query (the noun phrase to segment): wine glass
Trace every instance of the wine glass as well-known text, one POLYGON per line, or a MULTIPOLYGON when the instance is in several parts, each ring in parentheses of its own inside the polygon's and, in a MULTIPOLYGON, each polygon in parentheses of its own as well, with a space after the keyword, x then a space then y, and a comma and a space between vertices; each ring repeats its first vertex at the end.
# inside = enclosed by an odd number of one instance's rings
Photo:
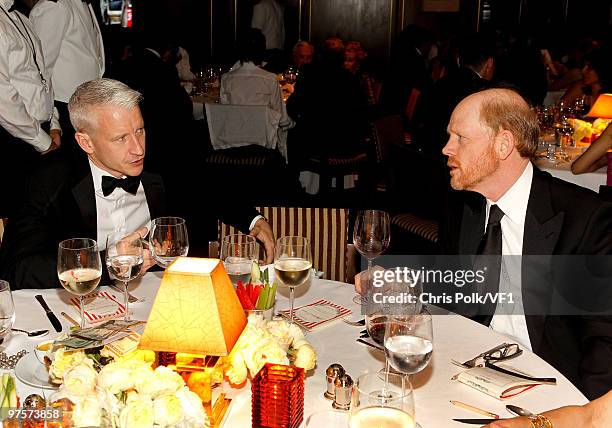
POLYGON ((0 280, 0 344, 10 335, 15 319, 15 312, 13 299, 9 283, 3 280, 0 280))
POLYGON ((290 291, 290 323, 293 323, 294 291, 295 288, 305 283, 310 274, 312 263, 310 244, 307 238, 299 236, 286 236, 278 239, 276 245, 274 262, 275 276, 283 286, 289 287, 290 291))
MULTIPOLYGON (((370 289, 372 270, 372 261, 377 257, 387 250, 390 240, 390 222, 388 213, 377 210, 365 210, 358 213, 354 227, 353 234, 353 243, 361 255, 367 259, 368 266, 367 271, 367 283, 363 290, 365 295, 370 289)), ((354 303, 361 304, 365 303, 367 298, 358 294, 353 297, 354 303)))
POLYGON ((349 415, 349 428, 392 427, 415 428, 414 418, 415 408, 412 387, 407 377, 398 374, 373 372, 365 374, 359 377, 354 386, 349 415))
POLYGON ((80 324, 80 328, 84 328, 85 324, 84 309, 84 296, 93 291, 99 284, 102 272, 101 261, 97 243, 95 240, 87 238, 75 238, 59 242, 57 264, 57 271, 60 283, 67 291, 78 296, 81 320, 80 324))
POLYGON ((153 220, 151 226, 151 231, 149 235, 149 248, 153 258, 159 266, 165 269, 175 260, 179 257, 187 255, 189 246, 186 224, 184 219, 177 217, 161 217, 153 220))
POLYGON ((408 375, 417 373, 424 369, 428 364, 431 358, 433 350, 433 332, 432 317, 427 308, 423 307, 419 313, 414 315, 402 316, 393 317, 393 322, 387 323, 385 332, 384 347, 387 360, 391 367, 403 374, 408 375))
POLYGON ((245 284, 250 282, 253 261, 257 259, 256 255, 257 245, 255 238, 251 236, 242 234, 231 234, 225 236, 222 241, 221 248, 221 258, 224 262, 225 268, 235 288, 238 282, 245 284))
POLYGON ((128 286, 129 282, 138 276, 144 263, 143 246, 140 236, 127 236, 123 233, 119 233, 115 232, 108 235, 106 243, 106 264, 110 277, 122 282, 124 287, 124 308, 125 310, 124 321, 130 321, 129 308, 129 299, 128 286))

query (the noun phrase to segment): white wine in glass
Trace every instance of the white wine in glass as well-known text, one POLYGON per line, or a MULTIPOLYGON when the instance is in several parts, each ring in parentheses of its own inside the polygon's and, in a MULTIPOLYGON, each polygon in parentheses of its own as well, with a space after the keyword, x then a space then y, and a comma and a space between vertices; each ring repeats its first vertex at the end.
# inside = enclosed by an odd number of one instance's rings
POLYGON ((151 230, 149 236, 149 248, 153 258, 159 266, 165 269, 177 258, 188 254, 189 244, 186 223, 184 219, 177 217, 161 217, 153 220, 151 224, 151 230))
POLYGON ((144 256, 142 242, 140 236, 127 236, 123 233, 113 233, 107 236, 106 249, 106 264, 110 277, 122 282, 124 287, 124 310, 125 308, 124 321, 130 321, 129 306, 129 299, 128 286, 129 282, 139 276, 144 260, 144 256))
POLYGON ((101 261, 97 243, 95 240, 87 238, 74 238, 60 242, 58 248, 57 269, 58 277, 62 286, 71 293, 79 296, 79 303, 81 320, 80 327, 83 328, 85 324, 84 310, 83 305, 84 296, 93 291, 99 284, 102 272, 101 261))
POLYGON ((275 258, 274 262, 275 276, 283 286, 290 288, 290 323, 293 323, 294 291, 295 288, 305 283, 309 276, 312 266, 312 260, 310 244, 307 238, 299 236, 288 236, 277 239, 275 250, 275 258))

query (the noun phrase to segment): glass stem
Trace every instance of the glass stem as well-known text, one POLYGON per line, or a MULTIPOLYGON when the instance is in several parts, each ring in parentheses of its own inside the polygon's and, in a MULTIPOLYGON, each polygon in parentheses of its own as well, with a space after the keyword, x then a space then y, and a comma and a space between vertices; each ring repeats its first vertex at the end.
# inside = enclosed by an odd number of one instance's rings
POLYGON ((386 392, 388 388, 388 382, 390 366, 388 359, 389 358, 385 358, 385 378, 384 382, 383 395, 386 395, 386 392))
POLYGON ((80 327, 82 330, 85 326, 84 306, 84 297, 83 295, 79 295, 79 304, 81 321, 80 323, 80 327))
POLYGON ((293 317, 294 299, 294 287, 290 287, 290 324, 293 324, 293 317))
POLYGON ((128 304, 129 306, 129 300, 128 285, 129 281, 124 281, 124 309, 125 307, 124 321, 128 321, 130 320, 129 309, 128 304))

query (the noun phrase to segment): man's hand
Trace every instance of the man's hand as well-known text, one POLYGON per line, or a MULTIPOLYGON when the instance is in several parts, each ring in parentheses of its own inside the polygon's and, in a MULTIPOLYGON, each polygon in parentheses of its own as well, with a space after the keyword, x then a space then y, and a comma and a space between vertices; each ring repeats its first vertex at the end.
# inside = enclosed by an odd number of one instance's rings
MULTIPOLYGON (((141 267, 139 275, 143 275, 149 269, 157 263, 153 259, 149 249, 143 247, 143 264, 141 267)), ((148 233, 147 227, 143 227, 128 235, 121 240, 127 242, 131 242, 136 240, 140 240, 145 237, 148 233)), ((116 244, 120 246, 120 243, 116 244)))
POLYGON ((264 218, 260 218, 255 224, 249 235, 254 237, 262 242, 264 245, 266 256, 265 263, 269 264, 273 263, 274 259, 275 239, 274 234, 270 226, 264 218))
POLYGON ((57 149, 61 146, 62 141, 61 140, 61 131, 58 129, 53 129, 49 131, 49 135, 51 139, 51 144, 47 150, 43 152, 41 152, 41 156, 49 153, 57 149))
MULTIPOLYGON (((361 294, 367 294, 368 289, 371 287, 368 278, 368 272, 369 271, 365 270, 355 275, 355 289, 356 293, 361 294)), ((385 270, 380 266, 372 266, 372 273, 379 270, 385 270)))

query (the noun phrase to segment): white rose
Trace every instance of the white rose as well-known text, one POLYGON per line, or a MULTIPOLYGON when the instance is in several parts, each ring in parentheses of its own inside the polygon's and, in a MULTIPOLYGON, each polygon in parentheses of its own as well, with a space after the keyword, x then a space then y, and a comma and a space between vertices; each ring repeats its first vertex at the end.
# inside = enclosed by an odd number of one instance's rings
POLYGON ((74 394, 87 394, 93 392, 96 384, 97 372, 89 364, 84 363, 71 368, 65 372, 64 377, 63 387, 74 394))
POLYGON ((72 420, 75 427, 88 427, 99 426, 101 425, 102 411, 101 407, 96 395, 91 394, 78 401, 73 409, 72 420))
POLYGON ((268 338, 269 339, 262 340, 250 347, 243 350, 242 355, 252 377, 254 377, 266 363, 271 363, 288 365, 289 363, 286 352, 274 339, 268 338))
POLYGON ((72 368, 83 363, 88 364, 93 367, 93 361, 86 357, 84 351, 76 351, 66 352, 64 348, 60 348, 55 353, 52 364, 49 369, 49 373, 52 377, 62 381, 65 373, 72 368))
POLYGON ((315 367, 317 355, 313 347, 309 344, 305 344, 297 349, 296 358, 294 364, 297 367, 303 368, 306 371, 313 369, 315 367))
POLYGON ((122 428, 152 428, 154 423, 154 413, 152 401, 148 399, 139 399, 141 400, 132 401, 123 408, 119 416, 119 426, 122 428))
POLYGON ((191 391, 185 386, 176 393, 176 396, 180 401, 182 407, 184 418, 182 423, 177 426, 186 428, 191 427, 209 427, 209 421, 203 407, 202 402, 198 395, 191 391))
POLYGON ((161 427, 174 426, 183 419, 183 410, 181 400, 177 397, 173 395, 167 395, 155 399, 153 403, 155 423, 161 427))
POLYGON ((185 385, 184 381, 180 375, 168 368, 163 366, 158 366, 154 372, 154 378, 149 381, 139 385, 139 393, 146 395, 153 399, 165 395, 171 395, 173 394, 185 385))
POLYGON ((133 371, 116 363, 110 363, 101 370, 98 376, 98 386, 108 391, 112 394, 116 394, 134 387, 134 380, 131 375, 133 371))

